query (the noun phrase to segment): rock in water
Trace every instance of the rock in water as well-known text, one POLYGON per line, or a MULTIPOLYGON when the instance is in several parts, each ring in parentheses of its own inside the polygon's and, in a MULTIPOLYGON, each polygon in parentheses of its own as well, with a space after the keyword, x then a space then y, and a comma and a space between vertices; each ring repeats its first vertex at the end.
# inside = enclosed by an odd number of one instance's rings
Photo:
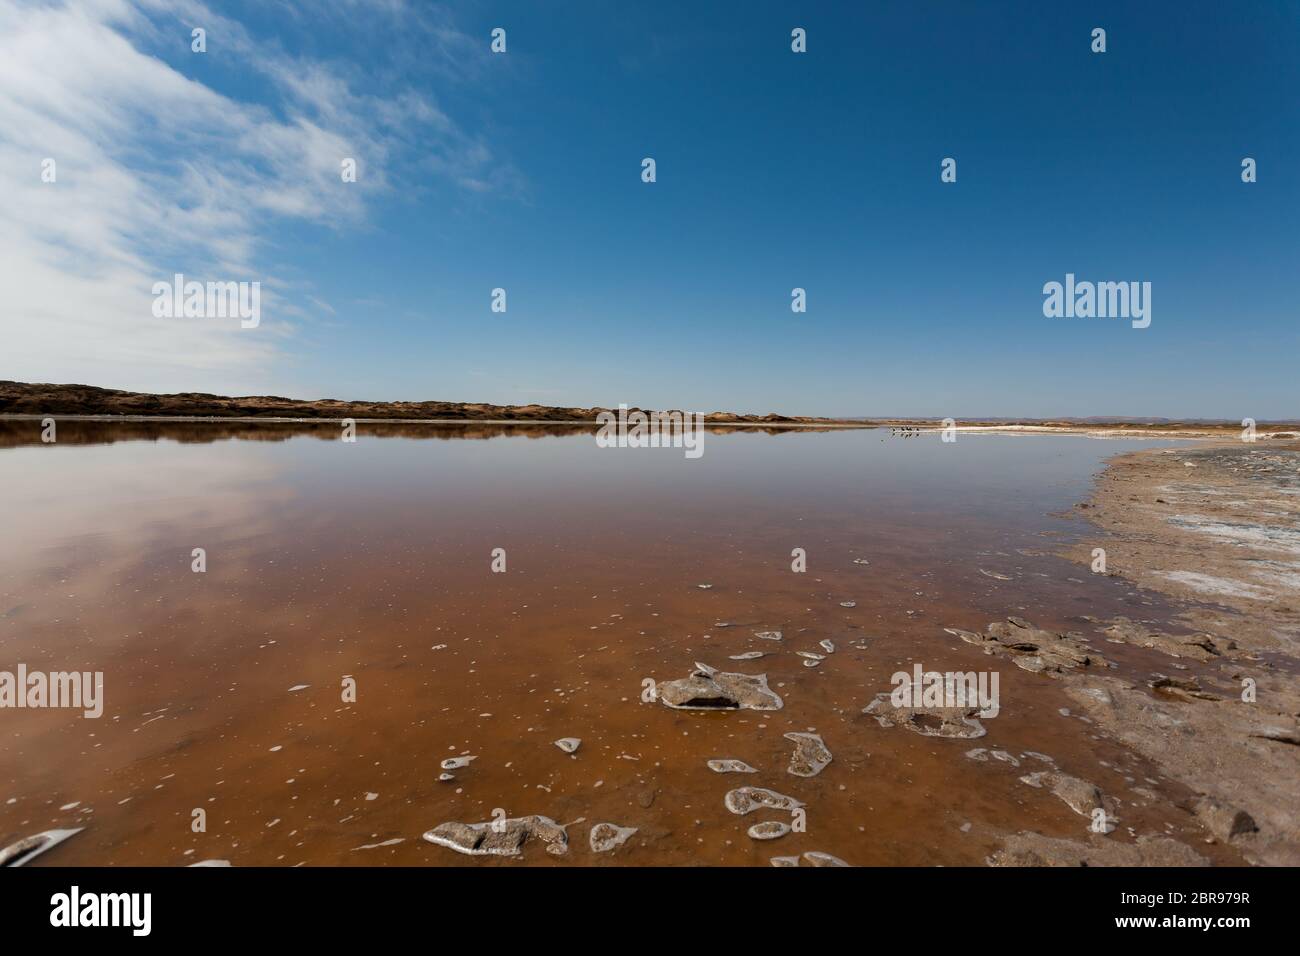
POLYGON ((783 631, 775 630, 773 631, 759 631, 753 632, 755 637, 765 640, 776 641, 783 641, 783 631))
POLYGON ((374 843, 366 844, 353 848, 354 852, 358 851, 384 848, 400 844, 406 841, 404 837, 397 837, 374 843))
POLYGON ((0 866, 17 867, 22 866, 31 860, 78 833, 84 828, 48 830, 20 840, 0 850, 0 866))
POLYGON ((787 773, 801 777, 814 777, 832 761, 832 755, 819 735, 809 733, 791 732, 784 735, 785 739, 792 740, 796 744, 787 773))
POLYGON ((792 810, 806 805, 801 801, 768 789, 755 787, 741 787, 728 792, 724 799, 724 804, 731 813, 738 815, 745 815, 757 809, 792 810))
POLYGON ((809 865, 819 867, 849 867, 850 865, 841 859, 830 854, 819 851, 811 851, 803 854, 804 859, 809 865))
POLYGON ((539 815, 469 824, 454 822, 444 823, 423 834, 423 840, 472 856, 496 855, 501 856, 518 856, 529 839, 547 844, 547 852, 556 855, 564 854, 568 848, 567 834, 563 828, 547 817, 539 815))
POLYGON ((862 712, 874 717, 881 727, 902 726, 920 735, 971 739, 984 736, 987 732, 977 717, 979 707, 893 707, 890 692, 882 692, 862 712))
POLYGON ((991 623, 984 634, 956 628, 944 628, 946 632, 982 649, 984 653, 993 656, 1009 656, 1013 664, 1024 670, 1056 677, 1068 670, 1089 667, 1112 667, 1100 654, 1091 649, 1083 636, 1073 633, 1060 634, 1037 628, 1022 618, 1011 617, 1004 621, 991 623))
POLYGON ((761 711, 774 711, 782 708, 783 700, 768 688, 766 675, 751 675, 721 672, 697 661, 694 670, 688 678, 665 682, 657 687, 657 698, 666 706, 676 709, 725 710, 747 709, 761 711))
POLYGON ((591 850, 598 853, 607 852, 621 845, 637 832, 637 827, 624 827, 608 822, 594 824, 590 831, 589 840, 591 850))
POLYGON ((829 654, 835 652, 835 645, 830 639, 825 639, 819 642, 819 646, 829 654))
POLYGON ((747 832, 752 839, 759 840, 767 840, 776 839, 792 832, 789 824, 779 821, 765 821, 750 827, 747 832))
POLYGON ((1073 810, 1083 816, 1091 816, 1095 809, 1104 809, 1103 794, 1096 785, 1064 773, 1043 771, 1033 773, 1019 778, 1022 782, 1034 787, 1046 787, 1073 810))
MULTIPOLYGON (((820 867, 849 867, 850 865, 841 859, 830 854, 819 851, 811 851, 803 854, 803 859, 809 866, 820 867)), ((779 856, 770 858, 770 864, 775 867, 797 867, 801 865, 799 856, 779 856)))
POLYGON ((449 758, 443 760, 440 765, 443 770, 450 770, 459 769, 465 767, 477 757, 475 756, 461 756, 457 757, 449 758))
POLYGON ((751 651, 735 655, 731 655, 728 659, 737 661, 752 660, 761 658, 766 656, 765 652, 757 651, 751 651))
POLYGON ((707 762, 709 769, 716 773, 757 773, 757 770, 743 761, 736 759, 712 759, 707 762))
POLYGON ((569 754, 575 753, 581 743, 581 738, 567 737, 554 741, 555 746, 569 754))

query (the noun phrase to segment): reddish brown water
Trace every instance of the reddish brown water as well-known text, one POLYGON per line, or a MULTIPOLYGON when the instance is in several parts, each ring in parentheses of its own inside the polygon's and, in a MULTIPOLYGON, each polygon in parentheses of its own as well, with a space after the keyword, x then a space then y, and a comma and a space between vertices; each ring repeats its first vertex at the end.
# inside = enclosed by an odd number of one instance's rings
MULTIPOLYGON (((972 746, 1050 753, 1064 769, 1123 792, 1123 777, 1159 776, 1058 709, 1069 704, 1057 682, 997 663, 942 632, 1019 614, 1045 627, 1079 627, 1081 614, 1162 619, 1170 612, 1153 598, 1047 553, 1084 525, 1052 515, 1082 499, 1104 458, 1140 444, 1055 436, 892 439, 886 431, 708 433, 700 460, 673 449, 601 449, 585 429, 383 428, 345 444, 326 428, 60 424, 57 444, 41 444, 38 422, 9 423, 1 433, 0 669, 103 671, 105 712, 97 721, 68 710, 0 710, 0 845, 49 827, 87 828, 38 862, 70 865, 183 864, 211 857, 252 864, 520 865, 465 857, 419 839, 437 823, 539 813, 570 824, 571 852, 559 860, 530 845, 523 864, 766 864, 770 857, 823 849, 856 864, 978 864, 998 845, 995 833, 1025 830, 1083 838, 1087 821, 1017 776, 1038 768, 966 760, 972 746), (933 670, 1000 669, 1002 709, 980 741, 933 739, 879 726, 859 711, 916 661, 933 670), (786 705, 780 712, 685 713, 641 701, 642 681, 685 677, 695 662, 767 675, 786 705), (807 802, 807 831, 760 844, 744 831, 772 814, 730 815, 722 796, 742 785, 766 786, 807 802), (835 761, 812 780, 788 775, 789 730, 816 730, 835 761), (587 826, 600 820, 640 828, 626 847, 601 857, 587 850, 587 826), (465 752, 478 758, 451 783, 438 783, 440 760, 465 752), (704 764, 713 757, 744 759, 761 774, 715 775, 704 764), (838 649, 814 670, 794 654, 827 637, 838 649), (775 652, 759 661, 731 662, 727 656, 754 649, 775 652), (791 572, 791 549, 807 550, 807 573, 791 572), (551 741, 581 737, 577 755, 564 755, 551 741), (761 628, 786 632, 779 646, 751 636, 761 628), (206 549, 207 572, 191 571, 192 548, 206 549), (507 572, 491 572, 492 549, 506 549, 507 572), (207 832, 192 832, 193 809, 207 811, 207 832), (357 681, 356 703, 341 699, 345 676, 357 681), (393 847, 354 849, 401 837, 393 847)), ((1148 832, 1176 818, 1133 808, 1121 824, 1148 832)))

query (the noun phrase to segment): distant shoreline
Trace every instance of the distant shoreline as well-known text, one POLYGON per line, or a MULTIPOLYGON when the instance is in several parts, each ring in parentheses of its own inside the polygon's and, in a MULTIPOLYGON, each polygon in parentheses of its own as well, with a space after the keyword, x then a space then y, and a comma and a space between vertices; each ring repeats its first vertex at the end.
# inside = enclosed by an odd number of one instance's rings
MULTIPOLYGON (((565 426, 594 429, 601 426, 593 419, 516 419, 309 417, 161 415, 26 413, 16 414, 0 413, 0 421, 38 421, 46 417, 54 417, 61 421, 77 421, 107 423, 165 423, 322 424, 339 424, 348 419, 358 425, 438 425, 565 426)), ((1205 426, 1176 424, 1157 428, 1120 425, 1087 426, 1066 424, 958 424, 954 426, 956 432, 969 434, 1036 435, 1065 434, 1107 439, 1152 439, 1167 438, 1223 441, 1241 431, 1237 426, 1205 426)), ((929 434, 942 432, 944 427, 929 420, 857 420, 851 421, 821 420, 776 422, 712 419, 705 421, 705 428, 868 430, 887 428, 929 434)), ((1300 426, 1295 429, 1264 429, 1257 433, 1258 440, 1291 440, 1300 438, 1300 426)))
MULTIPOLYGON (((253 422, 291 424, 336 423, 349 419, 358 424, 457 424, 598 426, 597 415, 613 409, 453 402, 384 402, 292 399, 278 396, 221 396, 204 393, 151 394, 80 385, 36 384, 0 381, 0 420, 58 419, 107 422, 253 422)), ((1175 438, 1223 438, 1241 435, 1242 426, 1235 422, 1176 421, 1144 419, 1023 419, 955 418, 956 432, 1019 434, 1080 434, 1094 437, 1175 438)), ((932 418, 841 418, 743 414, 716 410, 703 416, 705 426, 807 429, 857 429, 892 428, 920 434, 943 430, 945 422, 932 418)), ((1255 426, 1258 438, 1300 438, 1300 421, 1260 422, 1255 426)))

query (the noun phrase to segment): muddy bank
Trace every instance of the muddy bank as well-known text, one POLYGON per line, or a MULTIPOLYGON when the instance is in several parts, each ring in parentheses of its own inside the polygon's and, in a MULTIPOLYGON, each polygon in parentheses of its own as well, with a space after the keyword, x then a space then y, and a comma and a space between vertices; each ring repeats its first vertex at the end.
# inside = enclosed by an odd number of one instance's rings
POLYGON ((1120 674, 1074 672, 1063 676, 1067 693, 1104 734, 1127 745, 1198 795, 1184 807, 1202 823, 1208 841, 1229 842, 1254 864, 1300 864, 1300 565, 1300 443, 1238 442, 1183 449, 1142 451, 1115 457, 1097 480, 1093 497, 1078 508, 1101 532, 1068 548, 1067 555, 1096 573, 1120 577, 1182 603, 1185 609, 1166 627, 1143 621, 1095 622, 1096 636, 1142 654, 1120 674))

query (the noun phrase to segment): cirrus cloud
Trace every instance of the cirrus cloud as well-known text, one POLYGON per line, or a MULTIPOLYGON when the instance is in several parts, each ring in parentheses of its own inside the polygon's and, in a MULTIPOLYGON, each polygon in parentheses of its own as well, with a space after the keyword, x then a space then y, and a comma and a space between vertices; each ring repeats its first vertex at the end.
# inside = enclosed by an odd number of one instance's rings
MULTIPOLYGON (((501 175, 491 149, 448 117, 426 94, 385 81, 365 88, 357 65, 291 54, 278 36, 268 40, 194 0, 73 0, 57 3, 0 0, 0 337, 0 378, 93 383, 151 390, 251 391, 265 384, 303 325, 333 310, 303 276, 278 276, 275 229, 297 223, 321 229, 365 228, 370 200, 391 190, 405 163, 426 163, 431 152, 443 177, 460 189, 478 190, 501 175), (237 320, 165 320, 153 317, 151 287, 178 272, 200 280, 262 282, 263 321, 256 331, 240 329, 237 320), (341 182, 340 162, 354 157, 362 174, 356 183, 341 182), (190 53, 191 27, 207 30, 208 53, 190 53), (57 182, 42 182, 42 162, 56 162, 57 182)), ((423 9, 416 24, 449 45, 456 32, 423 9)), ((395 31, 411 28, 404 5, 396 2, 381 11, 395 31)))

